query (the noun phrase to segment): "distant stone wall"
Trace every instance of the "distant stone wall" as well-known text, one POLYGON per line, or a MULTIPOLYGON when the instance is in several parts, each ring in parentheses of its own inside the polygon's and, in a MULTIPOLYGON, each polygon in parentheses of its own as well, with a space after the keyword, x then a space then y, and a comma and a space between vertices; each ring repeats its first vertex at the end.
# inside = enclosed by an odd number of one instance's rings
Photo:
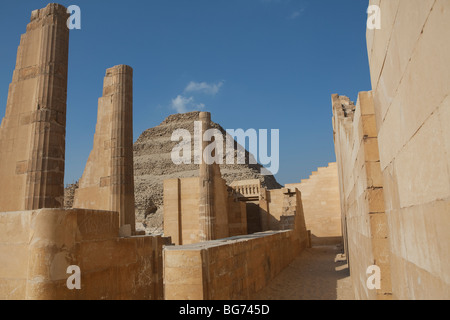
MULTIPOLYGON (((174 179, 164 180, 164 235, 172 238, 173 243, 177 245, 197 243, 201 241, 200 236, 200 214, 199 210, 200 186, 200 178, 194 177, 195 178, 174 179)), ((245 205, 229 194, 225 181, 218 176, 214 177, 214 206, 216 220, 215 227, 215 234, 217 239, 246 234, 247 230, 246 210, 245 205)))
MULTIPOLYGON (((277 230, 210 241, 193 243, 179 246, 170 246, 164 248, 164 292, 166 300, 211 300, 248 299, 255 293, 262 289, 277 275, 293 261, 310 242, 306 228, 301 201, 301 193, 297 190, 284 189, 270 191, 262 188, 263 195, 260 200, 261 214, 265 216, 261 220, 268 226, 277 230), (273 215, 268 211, 272 208, 273 215)), ((173 180, 164 182, 175 186, 178 182, 173 180)), ((172 200, 168 203, 178 203, 172 200)))
MULTIPOLYGON (((163 232, 155 229, 152 223, 153 218, 160 216, 162 212, 163 202, 163 181, 178 178, 187 178, 199 176, 199 165, 195 163, 193 145, 192 150, 192 164, 175 165, 171 158, 171 154, 178 142, 170 140, 174 130, 185 129, 194 137, 194 122, 199 120, 199 111, 181 114, 171 115, 159 125, 143 132, 134 144, 134 156, 136 211, 138 219, 149 225, 146 232, 163 232)), ((245 157, 247 165, 226 164, 226 151, 224 155, 224 163, 220 165, 221 175, 229 185, 234 181, 250 179, 258 179, 263 187, 273 189, 282 187, 272 175, 265 176, 260 173, 262 165, 249 165, 250 154, 245 150, 245 157)), ((211 122, 209 126, 222 132, 224 141, 226 144, 226 131, 218 124, 211 122)), ((242 147, 235 143, 234 157, 237 158, 237 150, 242 147)), ((162 222, 162 216, 157 219, 162 222)))
POLYGON ((6 213, 0 213, 0 300, 100 300, 104 299, 111 300, 131 299, 136 300, 162 299, 162 248, 164 240, 160 237, 141 237, 119 238, 118 214, 112 212, 84 210, 41 209, 43 210, 6 213), (71 274, 67 274, 67 268, 73 264, 81 268, 81 290, 69 290, 66 283, 71 274))
POLYGON ((238 300, 249 299, 255 293, 262 289, 297 257, 306 246, 306 237, 301 235, 297 230, 268 232, 183 246, 166 247, 164 251, 164 284, 165 300, 238 300))
POLYGON ((386 213, 389 227, 393 296, 398 299, 450 299, 450 219, 450 41, 450 2, 429 0, 371 0, 369 4, 381 6, 381 29, 367 30, 367 42, 380 153, 380 162, 384 180, 386 213))
POLYGON ((283 189, 270 190, 262 189, 263 195, 259 201, 260 213, 262 217, 261 219, 263 227, 262 231, 275 230, 284 230, 293 229, 296 227, 300 228, 306 232, 304 213, 302 203, 302 194, 296 189, 283 188, 283 189))
POLYGON ((331 163, 326 167, 320 168, 315 172, 313 172, 309 179, 302 180, 301 183, 291 184, 287 184, 285 188, 297 188, 301 193, 306 225, 307 229, 312 231, 312 245, 321 245, 338 244, 342 243, 341 209, 340 204, 339 181, 337 163, 331 163))

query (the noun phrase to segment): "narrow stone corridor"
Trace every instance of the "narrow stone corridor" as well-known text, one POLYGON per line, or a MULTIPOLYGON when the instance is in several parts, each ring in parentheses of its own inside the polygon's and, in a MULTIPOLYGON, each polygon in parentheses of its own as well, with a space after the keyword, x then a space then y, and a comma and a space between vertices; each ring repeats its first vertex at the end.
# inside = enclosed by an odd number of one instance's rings
POLYGON ((334 245, 332 246, 320 246, 307 249, 288 267, 274 279, 270 283, 266 288, 251 297, 255 300, 355 300, 350 277, 349 269, 345 259, 341 256, 342 248, 334 245))

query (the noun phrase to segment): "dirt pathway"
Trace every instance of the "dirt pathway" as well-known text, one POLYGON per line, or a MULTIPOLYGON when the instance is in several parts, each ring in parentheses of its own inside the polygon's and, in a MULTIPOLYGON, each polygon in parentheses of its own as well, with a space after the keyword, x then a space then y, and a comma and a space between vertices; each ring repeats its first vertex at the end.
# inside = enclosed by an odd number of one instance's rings
POLYGON ((341 251, 340 247, 334 246, 324 246, 306 249, 294 262, 272 281, 268 286, 253 297, 254 300, 354 300, 354 295, 349 274, 349 270, 345 260, 340 255, 341 251))

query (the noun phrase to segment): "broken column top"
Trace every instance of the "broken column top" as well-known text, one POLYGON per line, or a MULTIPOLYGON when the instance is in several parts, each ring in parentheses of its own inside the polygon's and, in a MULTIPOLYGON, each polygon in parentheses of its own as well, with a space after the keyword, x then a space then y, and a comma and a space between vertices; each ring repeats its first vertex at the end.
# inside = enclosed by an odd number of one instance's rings
POLYGON ((133 72, 133 68, 127 65, 116 65, 116 66, 109 68, 106 72, 106 76, 112 76, 117 74, 130 73, 132 74, 133 72))
POLYGON ((67 8, 62 5, 55 3, 50 3, 44 8, 32 11, 31 18, 31 22, 42 19, 48 16, 52 16, 52 15, 64 17, 67 19, 70 16, 68 12, 67 13, 67 8))
POLYGON ((200 112, 199 117, 202 120, 211 121, 211 113, 209 112, 200 112))
POLYGON ((353 101, 352 101, 346 96, 341 95, 337 94, 333 94, 332 97, 332 105, 334 112, 335 112, 340 116, 345 118, 349 117, 353 119, 353 115, 356 108, 356 107, 353 101))
POLYGON ((106 74, 104 79, 103 94, 104 97, 112 94, 120 88, 124 86, 132 86, 133 70, 130 66, 126 65, 117 65, 106 70, 106 74))

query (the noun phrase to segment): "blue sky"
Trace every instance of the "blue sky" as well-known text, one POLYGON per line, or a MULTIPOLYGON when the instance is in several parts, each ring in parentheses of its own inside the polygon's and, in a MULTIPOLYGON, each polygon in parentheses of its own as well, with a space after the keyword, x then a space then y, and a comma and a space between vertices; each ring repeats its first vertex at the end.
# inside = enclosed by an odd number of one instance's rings
MULTIPOLYGON (((66 6, 77 5, 81 8, 81 30, 71 30, 70 46, 66 148, 66 184, 75 181, 81 176, 92 146, 97 114, 97 102, 102 93, 102 84, 106 69, 119 64, 131 65, 134 70, 134 140, 144 131, 159 124, 170 114, 198 109, 212 112, 212 120, 219 123, 226 129, 280 129, 280 169, 276 177, 280 183, 295 183, 308 176, 319 167, 335 161, 331 117, 331 94, 338 93, 355 100, 358 92, 371 89, 365 38, 368 0, 126 0, 73 0, 58 2, 66 6)), ((0 15, 0 116, 4 116, 9 84, 12 78, 20 35, 25 32, 32 10, 45 7, 48 2, 37 0, 3 1, 0 15)))

